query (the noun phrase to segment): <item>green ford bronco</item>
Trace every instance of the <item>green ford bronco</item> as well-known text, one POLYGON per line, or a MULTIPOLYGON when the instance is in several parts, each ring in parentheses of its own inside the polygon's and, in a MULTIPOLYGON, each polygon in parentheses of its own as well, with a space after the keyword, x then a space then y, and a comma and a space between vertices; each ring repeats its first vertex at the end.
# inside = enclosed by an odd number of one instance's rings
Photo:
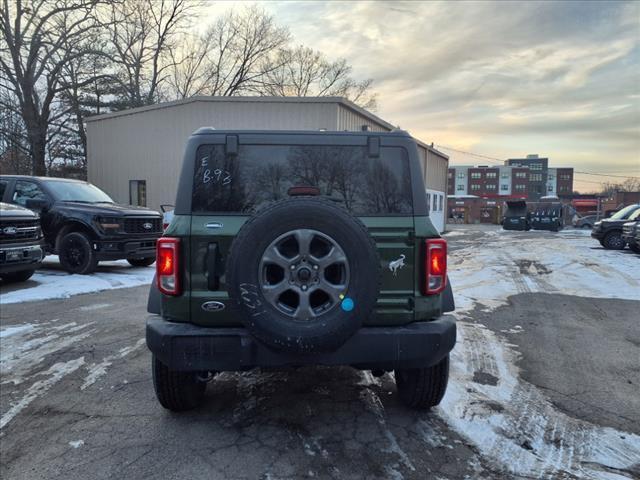
POLYGON ((283 369, 309 365, 347 365, 379 375, 393 371, 400 399, 409 407, 428 408, 440 403, 448 382, 449 354, 457 340, 454 319, 441 315, 455 309, 446 270, 447 246, 430 221, 417 143, 407 132, 332 132, 222 131, 204 127, 193 134, 188 141, 179 183, 174 218, 157 245, 157 274, 149 295, 146 340, 152 355, 154 388, 160 404, 175 412, 196 407, 203 400, 206 384, 217 372, 249 370, 255 368, 283 369))

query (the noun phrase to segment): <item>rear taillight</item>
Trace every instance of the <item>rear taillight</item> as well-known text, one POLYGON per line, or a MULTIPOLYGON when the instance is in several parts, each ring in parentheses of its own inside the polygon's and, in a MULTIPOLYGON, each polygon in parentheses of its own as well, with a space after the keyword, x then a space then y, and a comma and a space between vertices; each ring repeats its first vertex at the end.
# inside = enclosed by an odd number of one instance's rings
POLYGON ((430 295, 441 293, 446 288, 447 268, 447 244, 445 239, 429 239, 425 241, 425 253, 424 257, 425 261, 424 269, 425 275, 423 289, 423 294, 430 295))
POLYGON ((176 296, 181 294, 181 289, 179 273, 179 251, 180 241, 178 238, 162 237, 157 241, 156 248, 156 269, 157 287, 163 294, 176 296))

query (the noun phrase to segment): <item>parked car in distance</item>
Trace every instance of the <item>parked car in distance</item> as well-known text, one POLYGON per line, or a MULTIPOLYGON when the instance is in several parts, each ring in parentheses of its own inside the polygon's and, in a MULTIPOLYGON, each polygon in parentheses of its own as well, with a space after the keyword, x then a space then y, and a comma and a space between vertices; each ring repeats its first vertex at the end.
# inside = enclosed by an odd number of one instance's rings
POLYGON ((574 228, 588 229, 592 229, 594 224, 597 220, 597 215, 586 215, 588 216, 584 216, 577 219, 574 225, 574 228))
POLYGON ((106 193, 88 182, 58 178, 23 176, 4 176, 0 177, 0 183, 4 184, 4 201, 31 209, 40 213, 41 225, 44 236, 44 246, 46 253, 57 254, 64 269, 70 273, 87 274, 94 271, 99 261, 125 259, 133 266, 149 266, 155 261, 155 243, 162 233, 162 216, 157 212, 146 208, 120 205, 115 203, 106 193))
POLYGON ((27 281, 41 264, 44 254, 42 247, 42 237, 39 216, 31 210, 6 203, 0 202, 0 277, 5 282, 27 281))
POLYGON ((525 231, 531 229, 530 217, 530 213, 528 212, 527 205, 525 200, 515 200, 513 201, 506 201, 507 207, 502 224, 504 230, 520 230, 525 231))
POLYGON ((623 225, 627 222, 630 216, 640 208, 640 204, 632 204, 623 208, 608 218, 596 222, 592 230, 591 236, 599 241, 602 246, 607 249, 613 249, 620 250, 624 248, 626 243, 622 236, 623 225))
POLYGON ((163 407, 176 411, 194 408, 203 401, 206 383, 216 372, 249 370, 255 368, 293 368, 305 365, 342 365, 370 371, 377 376, 393 370, 400 400, 410 407, 427 409, 440 403, 448 383, 449 353, 456 343, 455 319, 442 313, 454 310, 453 295, 446 274, 446 243, 429 219, 422 171, 416 142, 407 132, 225 131, 203 128, 194 133, 187 142, 173 220, 158 244, 156 279, 149 294, 146 342, 152 353, 152 374, 156 397, 163 407), (310 168, 323 173, 311 181, 304 171, 310 168), (342 190, 331 184, 340 175, 342 190), (274 188, 260 187, 267 182, 274 188))
POLYGON ((640 253, 640 244, 638 241, 638 235, 640 232, 640 208, 633 213, 629 217, 629 221, 623 224, 622 234, 622 238, 624 242, 626 242, 630 249, 636 253, 640 253))

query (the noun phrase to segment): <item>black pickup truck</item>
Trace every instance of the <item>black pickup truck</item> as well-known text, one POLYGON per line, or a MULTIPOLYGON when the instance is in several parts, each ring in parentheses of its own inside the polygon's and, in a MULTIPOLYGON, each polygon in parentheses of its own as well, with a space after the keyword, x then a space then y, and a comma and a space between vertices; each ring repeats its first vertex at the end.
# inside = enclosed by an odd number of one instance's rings
POLYGON ((607 249, 623 250, 627 242, 623 237, 623 226, 636 211, 640 209, 640 204, 632 204, 623 208, 609 217, 595 223, 590 237, 597 239, 603 247, 607 249))
POLYGON ((41 247, 42 239, 39 216, 30 210, 21 207, 0 202, 0 278, 5 282, 18 282, 28 280, 40 265, 43 257, 43 251, 41 247))
POLYGON ((116 204, 106 193, 88 182, 58 178, 2 175, 0 179, 0 186, 4 192, 3 201, 25 207, 40 213, 46 253, 59 255, 60 262, 64 269, 71 273, 88 274, 94 271, 99 261, 125 259, 133 266, 148 266, 154 262, 156 241, 162 234, 162 215, 150 209, 116 204))

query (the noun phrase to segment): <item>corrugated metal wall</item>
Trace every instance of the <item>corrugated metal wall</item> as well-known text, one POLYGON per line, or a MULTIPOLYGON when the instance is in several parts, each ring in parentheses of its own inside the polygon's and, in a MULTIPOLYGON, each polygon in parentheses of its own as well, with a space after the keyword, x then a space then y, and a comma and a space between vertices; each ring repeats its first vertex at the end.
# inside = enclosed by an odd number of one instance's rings
POLYGON ((423 167, 424 179, 426 188, 437 191, 447 193, 447 182, 448 162, 447 158, 439 155, 423 146, 419 145, 418 148, 423 167))
POLYGON ((390 131, 390 129, 384 127, 374 122, 370 119, 342 105, 338 104, 337 128, 338 131, 361 131, 363 125, 367 125, 371 131, 382 132, 390 131))

